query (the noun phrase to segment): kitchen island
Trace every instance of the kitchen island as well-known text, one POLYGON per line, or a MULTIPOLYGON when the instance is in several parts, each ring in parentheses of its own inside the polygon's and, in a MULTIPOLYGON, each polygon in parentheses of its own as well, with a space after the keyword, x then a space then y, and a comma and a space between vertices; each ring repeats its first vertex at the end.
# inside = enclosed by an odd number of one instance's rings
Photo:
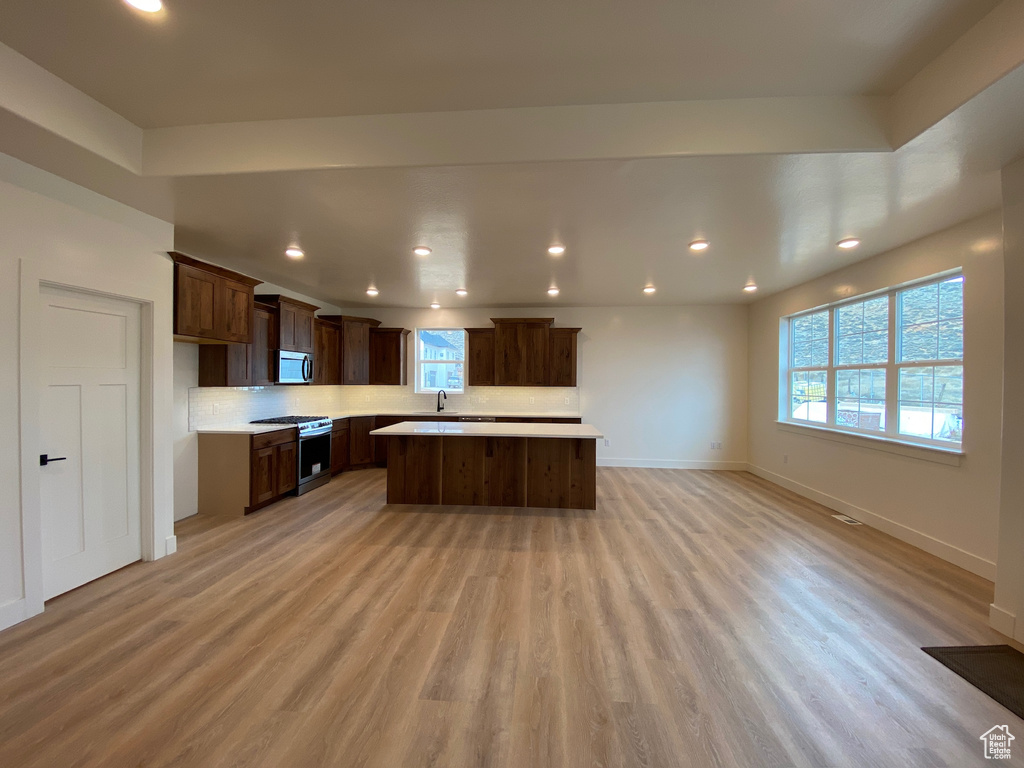
POLYGON ((594 426, 582 424, 424 422, 403 422, 372 431, 370 435, 387 438, 387 501, 391 504, 467 505, 596 509, 596 440, 604 436, 594 426))

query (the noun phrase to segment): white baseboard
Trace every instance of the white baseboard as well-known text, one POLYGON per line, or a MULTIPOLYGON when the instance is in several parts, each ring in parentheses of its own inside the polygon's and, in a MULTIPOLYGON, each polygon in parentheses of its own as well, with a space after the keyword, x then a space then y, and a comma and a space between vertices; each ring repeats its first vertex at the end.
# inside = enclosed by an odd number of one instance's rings
POLYGON ((757 466, 746 465, 749 472, 834 510, 848 515, 866 524, 986 579, 995 581, 997 564, 897 522, 757 466))
POLYGON ((165 545, 165 555, 170 555, 175 553, 177 548, 176 540, 176 536, 173 535, 166 538, 165 545))
POLYGON ((28 602, 23 598, 0 606, 0 630, 8 628, 29 618, 28 602))
POLYGON ((1015 625, 1015 615, 993 603, 990 606, 990 626, 997 631, 1009 637, 1014 637, 1015 625))
POLYGON ((696 461, 674 460, 638 459, 610 458, 598 458, 596 465, 606 467, 646 468, 684 469, 699 470, 721 470, 744 471, 748 468, 747 462, 735 461, 696 461))

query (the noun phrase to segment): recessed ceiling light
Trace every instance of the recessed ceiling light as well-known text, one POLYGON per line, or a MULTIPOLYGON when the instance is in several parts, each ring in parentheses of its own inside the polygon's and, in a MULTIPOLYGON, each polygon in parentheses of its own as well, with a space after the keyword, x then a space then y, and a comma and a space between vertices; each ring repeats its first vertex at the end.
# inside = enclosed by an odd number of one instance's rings
POLYGON ((425 256, 429 255, 433 251, 428 247, 422 246, 418 246, 413 249, 414 254, 421 256, 425 256))
POLYGON ((690 250, 697 252, 703 251, 709 248, 710 244, 708 240, 704 239, 699 239, 692 241, 689 245, 690 250))
POLYGON ((441 305, 437 302, 434 302, 430 304, 430 308, 433 309, 440 309, 441 305))
POLYGON ((463 297, 467 295, 468 295, 468 291, 464 288, 460 288, 455 291, 456 295, 463 297))
POLYGON ((548 247, 548 253, 555 256, 565 254, 566 248, 564 245, 556 244, 548 247))
POLYGON ((374 297, 378 295, 379 295, 379 290, 373 287, 369 287, 366 292, 368 296, 374 297))
POLYGON ((758 291, 758 286, 752 280, 745 285, 743 289, 745 292, 752 293, 758 291))
POLYGON ((291 246, 286 249, 285 254, 289 257, 293 259, 299 259, 304 257, 304 251, 300 248, 296 246, 291 246))
POLYGON ((645 287, 644 286, 643 292, 646 294, 653 294, 656 290, 655 286, 649 285, 645 287))
POLYGON ((162 4, 161 0, 125 0, 125 2, 139 10, 150 13, 154 13, 160 11, 162 8, 162 4))
POLYGON ((860 245, 860 240, 856 238, 851 237, 849 238, 845 238, 841 240, 837 243, 837 247, 844 249, 851 249, 855 248, 860 245))
POLYGON ((559 293, 559 289, 556 287, 552 287, 547 290, 548 295, 553 296, 557 296, 559 293))

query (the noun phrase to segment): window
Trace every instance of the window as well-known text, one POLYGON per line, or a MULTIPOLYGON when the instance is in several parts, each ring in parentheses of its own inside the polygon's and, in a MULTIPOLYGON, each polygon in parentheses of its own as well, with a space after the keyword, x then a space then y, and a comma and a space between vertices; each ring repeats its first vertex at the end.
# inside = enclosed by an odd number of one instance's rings
POLYGON ((442 389, 452 393, 460 393, 464 391, 465 349, 466 343, 464 329, 416 329, 416 373, 415 392, 436 392, 442 389))
POLYGON ((788 362, 784 377, 787 394, 782 420, 927 444, 960 446, 963 428, 963 276, 956 273, 783 318, 782 339, 788 362))

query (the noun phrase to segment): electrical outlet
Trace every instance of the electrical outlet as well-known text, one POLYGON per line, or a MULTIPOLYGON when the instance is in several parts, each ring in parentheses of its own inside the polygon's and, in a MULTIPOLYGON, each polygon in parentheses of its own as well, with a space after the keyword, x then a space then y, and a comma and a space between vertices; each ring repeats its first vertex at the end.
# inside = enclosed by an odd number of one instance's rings
POLYGON ((529 403, 532 405, 534 404, 535 400, 535 399, 532 395, 529 399, 529 403))
POLYGON ((219 403, 214 403, 213 408, 213 414, 216 415, 220 413, 220 411, 221 407, 219 403))
POLYGON ((783 457, 783 464, 788 464, 788 454, 784 454, 783 457))
POLYGON ((371 399, 370 395, 365 395, 365 402, 369 403, 371 399))
POLYGON ((564 404, 568 406, 570 403, 570 399, 569 397, 565 397, 564 400, 564 404))
POLYGON ((604 447, 610 447, 610 439, 604 439, 604 447))

